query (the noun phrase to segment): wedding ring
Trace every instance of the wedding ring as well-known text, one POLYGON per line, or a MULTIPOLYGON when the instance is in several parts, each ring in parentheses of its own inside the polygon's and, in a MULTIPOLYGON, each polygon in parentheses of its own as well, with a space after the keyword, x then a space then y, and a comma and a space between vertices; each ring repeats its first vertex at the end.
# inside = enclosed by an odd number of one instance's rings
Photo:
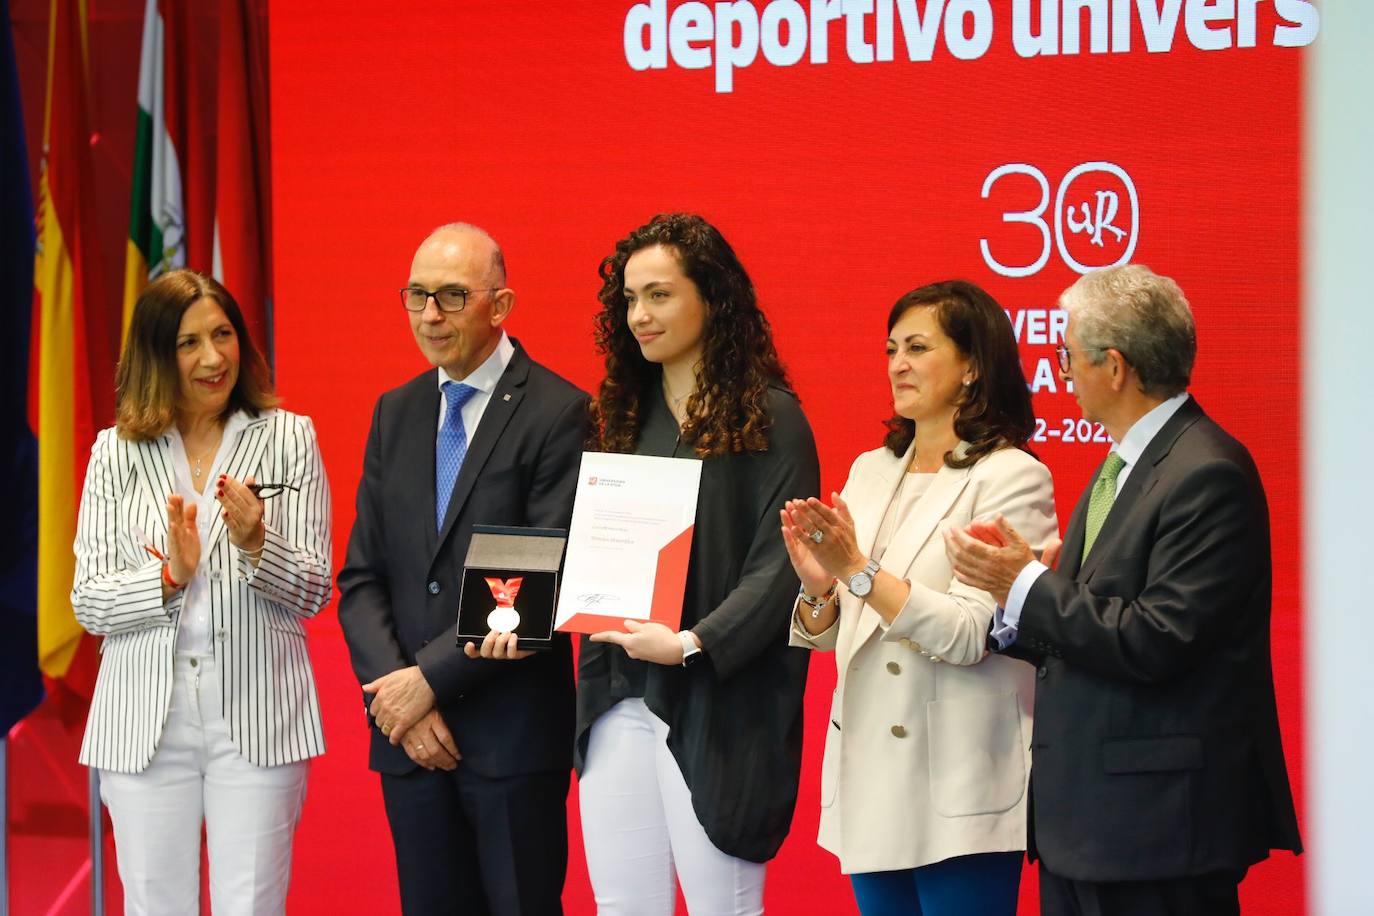
POLYGON ((821 544, 824 538, 824 533, 818 529, 809 533, 809 536, 812 541, 817 544, 821 544))
POLYGON ((384 735, 389 735, 391 731, 391 727, 388 725, 381 726, 381 730, 384 735))

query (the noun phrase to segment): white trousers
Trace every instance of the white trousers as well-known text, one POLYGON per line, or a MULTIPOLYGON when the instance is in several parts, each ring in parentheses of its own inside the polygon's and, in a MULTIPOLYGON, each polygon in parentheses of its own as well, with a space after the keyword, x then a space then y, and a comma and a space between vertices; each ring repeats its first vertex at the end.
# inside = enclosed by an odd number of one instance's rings
POLYGON ((258 767, 242 756, 232 742, 222 714, 220 682, 213 658, 178 652, 175 662, 172 700, 160 742, 149 766, 137 775, 101 770, 101 796, 112 817, 118 866, 125 893, 125 912, 131 916, 179 916, 199 913, 201 828, 204 822, 208 850, 211 908, 215 916, 283 914, 288 887, 293 835, 304 800, 308 763, 304 761, 275 767, 258 767))
POLYGON ((690 794, 678 765, 667 746, 668 726, 638 698, 620 701, 593 724, 578 790, 586 858, 599 916, 673 916, 679 880, 690 916, 757 916, 762 913, 765 865, 729 856, 711 844, 693 809, 690 794))

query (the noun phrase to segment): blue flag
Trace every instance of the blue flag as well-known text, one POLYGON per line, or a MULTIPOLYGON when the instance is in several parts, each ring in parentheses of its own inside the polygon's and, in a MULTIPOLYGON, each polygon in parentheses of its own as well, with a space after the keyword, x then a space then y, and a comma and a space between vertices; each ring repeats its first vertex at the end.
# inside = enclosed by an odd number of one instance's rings
POLYGON ((36 620, 37 580, 37 445, 28 422, 29 345, 33 295, 34 213, 17 70, 7 3, 0 18, 0 306, 5 333, 0 334, 0 483, 0 574, 0 737, 43 699, 43 686, 38 667, 36 620))

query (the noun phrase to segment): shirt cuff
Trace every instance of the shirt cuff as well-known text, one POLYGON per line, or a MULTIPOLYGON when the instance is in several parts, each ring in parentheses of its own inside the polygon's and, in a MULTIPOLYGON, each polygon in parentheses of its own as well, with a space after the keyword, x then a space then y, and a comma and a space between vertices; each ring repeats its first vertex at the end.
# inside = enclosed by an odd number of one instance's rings
POLYGON ((800 600, 794 608, 791 626, 792 632, 801 639, 813 645, 820 645, 827 637, 831 637, 839 622, 839 614, 826 629, 813 634, 807 630, 801 620, 800 600))
POLYGON ((1005 607, 995 608, 991 635, 1004 650, 1016 641, 1019 628, 1019 622, 1025 600, 1031 588, 1040 575, 1047 571, 1048 567, 1038 561, 1032 560, 1023 568, 1014 581, 1009 591, 1005 607))

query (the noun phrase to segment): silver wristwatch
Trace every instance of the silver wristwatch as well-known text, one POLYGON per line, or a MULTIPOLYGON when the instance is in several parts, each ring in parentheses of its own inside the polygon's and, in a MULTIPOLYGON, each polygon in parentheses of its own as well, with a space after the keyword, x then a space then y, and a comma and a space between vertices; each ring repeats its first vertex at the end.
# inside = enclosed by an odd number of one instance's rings
POLYGON ((848 590, 856 597, 863 599, 871 592, 874 578, 881 567, 876 560, 870 559, 863 569, 849 577, 847 581, 848 590))

